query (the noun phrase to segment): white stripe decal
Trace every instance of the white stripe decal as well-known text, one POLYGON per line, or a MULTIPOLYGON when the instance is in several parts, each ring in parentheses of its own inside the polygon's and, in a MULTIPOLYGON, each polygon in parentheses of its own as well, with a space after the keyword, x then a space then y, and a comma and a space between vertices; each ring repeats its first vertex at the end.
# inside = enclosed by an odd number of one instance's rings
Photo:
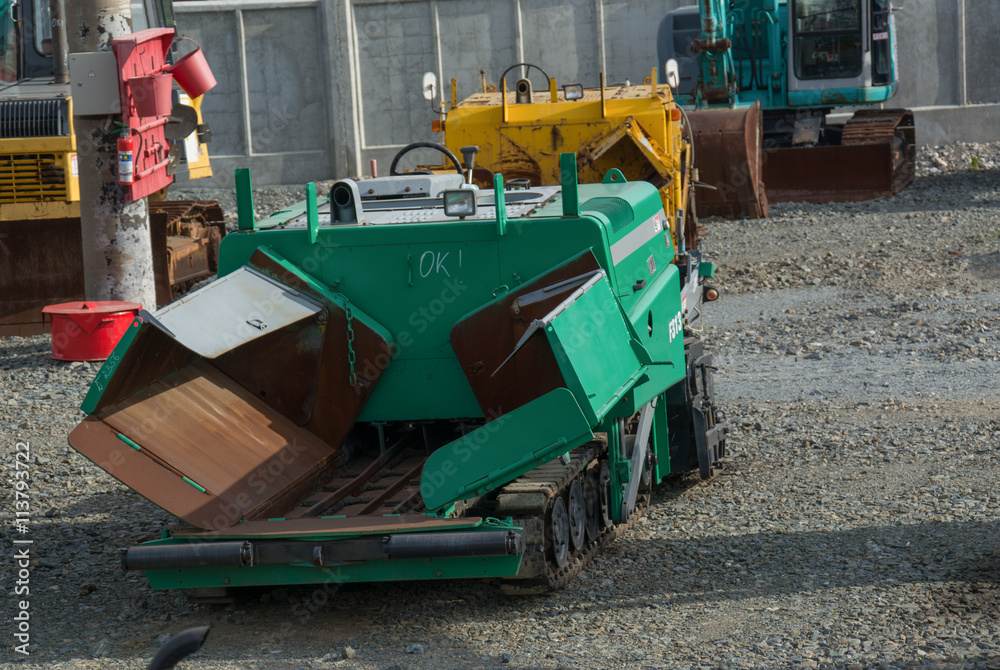
POLYGON ((662 209, 659 213, 648 219, 611 246, 612 261, 615 266, 622 260, 638 250, 663 230, 663 223, 666 219, 662 209))

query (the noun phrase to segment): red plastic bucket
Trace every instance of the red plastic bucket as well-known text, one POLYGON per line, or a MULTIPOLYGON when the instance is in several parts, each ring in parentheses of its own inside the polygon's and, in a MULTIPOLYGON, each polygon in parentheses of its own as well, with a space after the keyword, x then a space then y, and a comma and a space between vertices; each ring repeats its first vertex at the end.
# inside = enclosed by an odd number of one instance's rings
POLYGON ((51 316, 52 357, 59 360, 72 361, 101 361, 106 360, 141 308, 142 304, 118 301, 94 301, 84 302, 76 301, 43 307, 42 312, 51 316))
POLYGON ((171 111, 172 83, 172 78, 170 74, 155 74, 148 76, 129 78, 128 82, 137 112, 140 117, 159 117, 168 115, 171 111))
POLYGON ((193 99, 200 96, 217 85, 217 82, 198 43, 188 38, 180 38, 189 40, 195 43, 195 49, 181 58, 167 70, 182 89, 193 99))

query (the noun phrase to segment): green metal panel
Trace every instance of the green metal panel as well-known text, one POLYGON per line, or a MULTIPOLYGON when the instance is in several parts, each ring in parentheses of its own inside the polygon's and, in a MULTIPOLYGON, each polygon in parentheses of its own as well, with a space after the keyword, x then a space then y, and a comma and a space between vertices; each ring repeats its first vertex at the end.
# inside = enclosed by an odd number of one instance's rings
POLYGON ((415 420, 482 416, 449 344, 450 328, 461 316, 489 301, 500 284, 495 223, 478 221, 468 223, 448 222, 444 225, 320 228, 317 245, 310 245, 297 231, 275 230, 227 237, 224 241, 226 264, 220 267, 220 275, 234 270, 239 259, 249 258, 255 246, 267 246, 312 277, 314 281, 348 297, 354 307, 386 327, 395 345, 376 360, 357 361, 360 372, 373 365, 384 371, 381 381, 366 405, 360 420, 415 420))
MULTIPOLYGON (((351 299, 340 292, 329 289, 323 284, 271 248, 262 248, 257 250, 268 256, 290 274, 300 278, 323 299, 332 303, 344 310, 351 299)), ((392 346, 392 334, 358 305, 351 304, 353 318, 361 321, 376 332, 392 346)))
POLYGON ((124 355, 141 328, 142 320, 141 316, 134 319, 113 350, 111 354, 103 364, 96 377, 90 384, 81 408, 84 413, 89 414, 93 413, 101 396, 115 372, 124 355))
POLYGON ((582 213, 599 219, 606 229, 609 257, 614 267, 612 278, 615 291, 627 309, 636 296, 635 285, 642 281, 649 282, 660 272, 670 266, 675 255, 667 221, 658 192, 652 185, 645 182, 616 182, 599 185, 584 185, 580 187, 580 198, 588 198, 581 206, 582 213), (631 222, 623 225, 623 212, 626 208, 632 211, 631 222), (611 215, 612 203, 615 199, 619 203, 611 215), (594 203, 591 210, 586 206, 589 201, 594 203))
POLYGON ((422 471, 420 490, 427 508, 433 510, 441 509, 453 502, 491 491, 538 466, 593 439, 591 426, 573 395, 568 389, 557 389, 488 423, 457 440, 436 450, 428 459, 422 471))
POLYGON ((253 195, 250 170, 247 168, 237 168, 235 171, 235 180, 237 200, 238 227, 241 231, 245 230, 250 231, 254 230, 256 225, 254 212, 253 195))
POLYGON ((628 312, 628 317, 640 342, 654 364, 647 367, 646 378, 638 383, 614 411, 616 416, 630 416, 666 389, 683 380, 685 376, 685 364, 683 338, 683 318, 680 296, 679 273, 675 265, 670 265, 661 272, 641 293, 628 312))
POLYGON ((562 207, 563 217, 577 217, 580 211, 579 206, 577 163, 576 153, 562 153, 560 157, 560 181, 563 191, 562 207))
POLYGON ((152 589, 232 587, 390 581, 513 577, 517 573, 522 555, 498 557, 390 560, 357 562, 327 567, 318 567, 311 564, 269 565, 235 568, 209 568, 145 571, 152 589))
POLYGON ((563 202, 560 195, 528 219, 512 220, 507 228, 514 233, 505 236, 500 245, 501 275, 507 285, 515 285, 546 270, 563 259, 576 255, 583 249, 590 248, 601 265, 608 273, 617 294, 627 308, 637 297, 633 286, 640 280, 647 281, 671 265, 674 254, 659 194, 653 186, 643 181, 600 185, 579 185, 579 196, 582 201, 580 218, 552 218, 552 214, 562 210, 563 202), (631 221, 622 224, 623 213, 609 218, 607 214, 614 201, 617 212, 632 211, 631 221), (586 210, 587 200, 595 203, 592 209, 586 210), (613 261, 615 254, 624 254, 618 262, 613 261), (659 216, 659 231, 655 229, 659 216))
MULTIPOLYGON (((541 274, 553 267, 589 248, 594 254, 598 262, 609 274, 615 272, 611 262, 605 224, 596 217, 586 215, 576 219, 548 218, 517 219, 509 223, 509 232, 501 241, 499 249, 500 257, 500 276, 505 284, 512 288, 541 274)), ((558 200, 544 209, 549 210, 558 204, 558 200)))
POLYGON ((307 228, 309 232, 309 241, 313 245, 317 240, 319 226, 317 196, 315 183, 311 182, 307 186, 306 210, 308 215, 307 222, 307 228))
MULTIPOLYGON (((453 357, 446 358, 408 360, 395 360, 389 365, 362 411, 358 421, 423 420, 453 418, 482 418, 482 412, 457 360, 453 357)), ((369 365, 376 365, 381 361, 366 361, 358 367, 359 373, 364 374, 369 365)))
POLYGON ((568 306, 546 327, 545 332, 561 370, 584 411, 595 425, 607 414, 643 367, 631 345, 632 338, 607 278, 602 278, 568 306))
POLYGON ((653 483, 655 484, 671 473, 670 445, 667 412, 668 408, 665 394, 661 394, 654 412, 654 419, 651 440, 653 450, 657 457, 656 463, 653 474, 653 483))

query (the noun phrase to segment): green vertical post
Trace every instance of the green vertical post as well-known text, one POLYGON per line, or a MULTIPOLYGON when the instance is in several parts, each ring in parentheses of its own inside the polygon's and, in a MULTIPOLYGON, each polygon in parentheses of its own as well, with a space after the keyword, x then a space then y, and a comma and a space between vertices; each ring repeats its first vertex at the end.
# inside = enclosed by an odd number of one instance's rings
POLYGON ((235 171, 235 179, 237 200, 238 228, 239 231, 257 231, 256 226, 250 170, 247 168, 237 168, 235 171))
POLYGON ((494 194, 497 222, 497 228, 498 236, 502 236, 505 234, 507 225, 507 218, 503 178, 501 173, 494 174, 494 194))
POLYGON ((560 178, 562 190, 563 217, 575 217, 579 216, 579 206, 577 162, 575 153, 562 153, 560 156, 560 178))
POLYGON ((315 244, 317 240, 319 226, 317 200, 317 193, 315 183, 311 182, 307 184, 306 191, 307 226, 310 244, 315 244))
POLYGON ((625 450, 622 442, 620 425, 618 419, 610 419, 607 432, 610 473, 610 516, 616 522, 623 522, 622 507, 624 499, 624 488, 632 476, 630 460, 625 456, 625 450))

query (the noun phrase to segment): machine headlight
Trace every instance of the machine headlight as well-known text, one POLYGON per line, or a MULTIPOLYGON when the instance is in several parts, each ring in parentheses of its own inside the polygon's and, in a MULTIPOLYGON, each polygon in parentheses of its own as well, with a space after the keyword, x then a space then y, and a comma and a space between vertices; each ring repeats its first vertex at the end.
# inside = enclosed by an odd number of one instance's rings
POLYGON ((476 191, 469 189, 458 189, 456 190, 445 190, 443 194, 444 212, 446 216, 453 216, 462 218, 475 215, 477 210, 476 191))
POLYGON ((582 84, 568 84, 563 86, 564 97, 566 101, 572 101, 582 99, 584 95, 584 89, 582 84))

